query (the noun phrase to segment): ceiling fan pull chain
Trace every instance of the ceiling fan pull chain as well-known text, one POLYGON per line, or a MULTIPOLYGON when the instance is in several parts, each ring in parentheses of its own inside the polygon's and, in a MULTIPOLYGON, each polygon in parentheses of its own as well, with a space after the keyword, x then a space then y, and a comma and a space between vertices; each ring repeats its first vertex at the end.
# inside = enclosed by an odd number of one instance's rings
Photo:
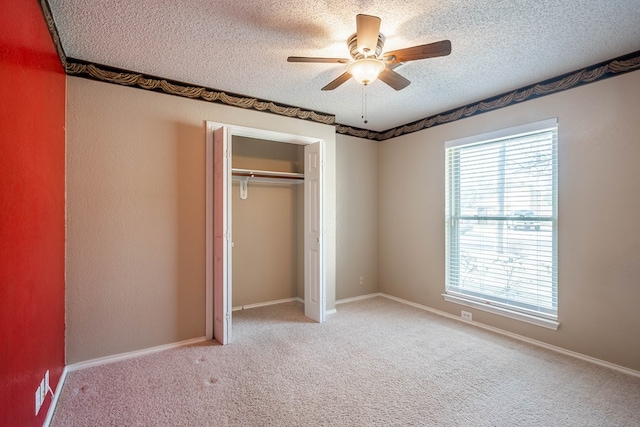
POLYGON ((365 118, 365 114, 364 107, 365 104, 364 99, 365 94, 364 91, 365 86, 363 85, 361 89, 361 117, 364 121, 365 118))
POLYGON ((366 103, 366 89, 367 85, 362 85, 362 118, 365 124, 369 123, 368 122, 367 118, 366 103))

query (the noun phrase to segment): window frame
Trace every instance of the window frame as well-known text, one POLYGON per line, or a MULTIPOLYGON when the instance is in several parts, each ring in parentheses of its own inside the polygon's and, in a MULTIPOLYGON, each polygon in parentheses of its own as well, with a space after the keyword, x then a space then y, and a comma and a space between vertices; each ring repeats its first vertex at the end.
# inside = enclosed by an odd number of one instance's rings
MULTIPOLYGON (((558 199, 558 118, 549 119, 475 135, 445 142, 444 146, 445 150, 445 239, 446 243, 445 252, 445 292, 441 295, 447 301, 489 312, 554 330, 559 329, 558 312, 558 283, 557 279, 558 263, 557 241, 558 199), (555 302, 555 313, 552 309, 546 312, 539 307, 535 310, 527 310, 522 303, 521 307, 502 303, 496 298, 492 298, 487 295, 475 297, 469 292, 461 293, 452 288, 460 289, 459 283, 452 284, 455 280, 452 276, 452 252, 459 250, 461 233, 460 226, 461 221, 470 220, 491 220, 504 221, 505 227, 514 220, 514 216, 504 213, 504 203, 500 208, 503 214, 498 216, 494 215, 481 216, 477 215, 462 215, 460 205, 460 160, 453 160, 457 167, 450 167, 449 151, 453 148, 503 141, 547 130, 553 130, 551 187, 552 197, 551 217, 534 215, 519 217, 515 221, 551 222, 552 298, 555 302), (453 173, 459 173, 455 180, 451 177, 453 173)), ((455 273, 460 270, 460 261, 457 261, 455 273)), ((459 154, 459 151, 452 151, 452 155, 459 154)), ((538 233, 539 227, 533 227, 538 233)))

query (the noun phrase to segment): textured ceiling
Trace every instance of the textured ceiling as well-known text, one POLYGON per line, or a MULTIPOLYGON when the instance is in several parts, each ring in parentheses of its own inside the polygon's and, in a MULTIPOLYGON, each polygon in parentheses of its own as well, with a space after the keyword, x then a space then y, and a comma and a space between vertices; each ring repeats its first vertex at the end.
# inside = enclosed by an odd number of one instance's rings
POLYGON ((63 46, 68 57, 336 115, 336 123, 377 131, 382 131, 616 57, 640 50, 640 0, 428 0, 394 1, 244 0, 48 0, 63 46), (378 80, 366 88, 368 125, 362 121, 362 87, 352 79, 333 91, 320 91, 322 87, 345 71, 345 64, 287 63, 287 56, 349 57, 346 40, 356 29, 355 16, 361 12, 382 18, 381 31, 386 37, 385 51, 448 39, 453 43, 450 56, 410 62, 395 70, 413 82, 405 89, 397 92, 378 80))

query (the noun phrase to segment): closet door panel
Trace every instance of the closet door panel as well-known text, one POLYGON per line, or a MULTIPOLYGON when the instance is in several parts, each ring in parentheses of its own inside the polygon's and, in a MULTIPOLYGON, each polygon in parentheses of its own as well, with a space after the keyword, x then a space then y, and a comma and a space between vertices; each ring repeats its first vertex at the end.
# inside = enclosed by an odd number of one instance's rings
POLYGON ((222 127, 214 131, 213 152, 214 161, 213 168, 214 187, 213 192, 214 200, 214 246, 213 250, 214 308, 214 338, 224 345, 229 343, 231 339, 231 298, 230 261, 230 222, 228 201, 229 179, 230 168, 229 163, 230 154, 226 128, 222 127))
POLYGON ((321 170, 320 143, 305 145, 305 276, 305 315, 318 322, 324 322, 325 315, 322 285, 322 233, 321 200, 321 170))

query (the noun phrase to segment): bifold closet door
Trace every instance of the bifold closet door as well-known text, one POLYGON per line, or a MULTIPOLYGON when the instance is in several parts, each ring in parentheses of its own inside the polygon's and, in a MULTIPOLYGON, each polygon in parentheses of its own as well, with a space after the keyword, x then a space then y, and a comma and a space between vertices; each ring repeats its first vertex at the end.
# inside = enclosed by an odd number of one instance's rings
POLYGON ((321 228, 322 224, 321 211, 321 170, 320 143, 305 145, 305 175, 304 179, 305 201, 304 228, 305 234, 305 316, 319 322, 325 322, 325 307, 322 285, 322 237, 321 228))
POLYGON ((228 137, 228 131, 224 126, 214 131, 213 146, 213 199, 214 221, 213 228, 214 242, 213 253, 214 323, 213 332, 214 338, 224 345, 231 341, 231 286, 228 285, 231 281, 231 235, 230 231, 231 223, 229 208, 227 201, 230 188, 230 161, 231 155, 228 137))

